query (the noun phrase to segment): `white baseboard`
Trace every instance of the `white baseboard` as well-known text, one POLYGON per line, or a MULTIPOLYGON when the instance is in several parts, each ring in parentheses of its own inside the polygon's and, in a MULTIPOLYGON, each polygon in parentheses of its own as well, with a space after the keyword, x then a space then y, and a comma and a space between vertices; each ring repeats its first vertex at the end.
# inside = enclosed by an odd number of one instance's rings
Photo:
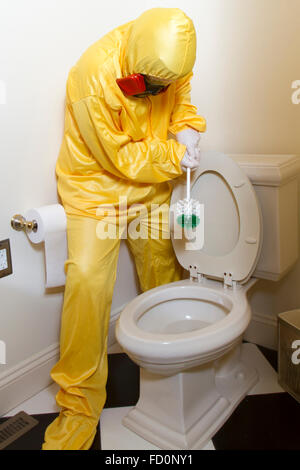
MULTIPOLYGON (((0 374, 0 416, 2 416, 11 410, 47 387, 53 382, 50 375, 51 368, 57 363, 59 356, 59 343, 56 343, 43 350, 18 364, 12 368, 0 374)), ((111 316, 108 339, 108 354, 123 352, 115 339, 115 325, 118 318, 125 305, 123 305, 111 311, 111 316)))
POLYGON ((55 344, 21 362, 16 366, 0 375, 0 417, 17 406, 51 384, 50 370, 55 364, 59 357, 59 344, 55 344))
POLYGON ((252 313, 252 319, 244 335, 245 340, 265 347, 271 349, 276 350, 278 349, 277 326, 277 317, 259 313, 255 312, 256 313, 252 313))

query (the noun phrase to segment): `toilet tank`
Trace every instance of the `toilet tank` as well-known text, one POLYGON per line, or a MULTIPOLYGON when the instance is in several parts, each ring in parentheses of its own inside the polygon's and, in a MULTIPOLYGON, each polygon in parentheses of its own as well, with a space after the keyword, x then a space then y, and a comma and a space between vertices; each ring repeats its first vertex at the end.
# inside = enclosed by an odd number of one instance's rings
POLYGON ((241 155, 235 154, 230 156, 245 172, 253 185, 261 208, 263 223, 263 241, 260 258, 252 277, 277 281, 283 277, 291 269, 298 257, 298 228, 299 224, 298 215, 298 176, 300 169, 300 157, 295 155, 241 155))

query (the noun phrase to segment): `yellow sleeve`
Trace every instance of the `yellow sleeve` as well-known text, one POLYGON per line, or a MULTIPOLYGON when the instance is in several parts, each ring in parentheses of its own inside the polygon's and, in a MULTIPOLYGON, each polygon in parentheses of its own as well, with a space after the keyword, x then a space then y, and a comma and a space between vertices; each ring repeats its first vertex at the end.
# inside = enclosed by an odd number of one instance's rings
POLYGON ((192 71, 191 73, 180 79, 176 82, 175 103, 170 122, 169 131, 174 135, 188 127, 192 128, 199 132, 204 132, 206 129, 206 123, 205 119, 197 114, 197 108, 191 104, 190 91, 191 93, 191 86, 190 82, 193 75, 192 71))
POLYGON ((81 135, 94 158, 98 161, 102 168, 118 177, 127 179, 142 183, 157 183, 164 182, 177 177, 182 174, 180 163, 187 148, 173 139, 165 140, 154 139, 154 140, 133 141, 131 137, 118 129, 113 120, 113 118, 107 105, 101 96, 92 95, 72 104, 73 113, 81 135))

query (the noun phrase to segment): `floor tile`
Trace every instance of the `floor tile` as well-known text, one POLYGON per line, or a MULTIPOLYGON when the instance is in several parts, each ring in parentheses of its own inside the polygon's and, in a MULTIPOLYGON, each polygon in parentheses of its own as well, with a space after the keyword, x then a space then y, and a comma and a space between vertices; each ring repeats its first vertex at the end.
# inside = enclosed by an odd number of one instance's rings
POLYGON ((215 450, 215 448, 212 440, 210 440, 202 450, 215 450))
POLYGON ((263 354, 274 369, 274 370, 278 371, 278 354, 277 350, 273 350, 262 346, 261 345, 257 345, 258 348, 263 354))
POLYGON ((122 425, 122 420, 132 408, 130 405, 129 407, 113 408, 104 409, 101 415, 101 444, 102 450, 158 450, 160 449, 139 436, 122 425))
POLYGON ((286 393, 278 393, 270 394, 249 395, 243 400, 231 416, 213 438, 214 447, 218 450, 300 450, 299 426, 300 418, 300 407, 298 402, 286 393))
POLYGON ((259 376, 259 380, 257 384, 248 392, 249 395, 260 394, 264 394, 280 392, 285 392, 280 386, 277 381, 277 374, 269 362, 262 353, 256 345, 249 343, 244 343, 242 349, 243 353, 243 360, 253 367, 257 370, 259 376))
POLYGON ((107 392, 107 397, 105 405, 105 408, 108 408, 134 405, 137 403, 139 396, 139 367, 132 361, 129 358, 126 354, 115 353, 108 355, 108 370, 109 370, 106 388, 107 392))

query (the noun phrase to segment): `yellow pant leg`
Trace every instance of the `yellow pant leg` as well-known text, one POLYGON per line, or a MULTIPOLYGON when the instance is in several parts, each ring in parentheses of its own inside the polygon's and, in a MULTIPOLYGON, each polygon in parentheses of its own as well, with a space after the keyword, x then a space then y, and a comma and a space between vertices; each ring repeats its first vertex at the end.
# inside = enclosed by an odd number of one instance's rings
POLYGON ((67 274, 61 323, 60 346, 60 359, 51 372, 51 378, 62 387, 56 397, 57 404, 62 408, 59 416, 48 427, 45 434, 45 441, 42 448, 46 450, 80 450, 88 449, 92 444, 96 431, 98 420, 106 399, 107 363, 107 338, 113 289, 115 280, 120 239, 99 239, 96 234, 97 220, 78 216, 68 216, 67 221, 68 249, 68 259, 66 263, 66 270, 67 274))
POLYGON ((169 226, 169 205, 165 204, 150 213, 143 213, 139 219, 139 225, 137 219, 128 225, 128 235, 127 242, 134 257, 137 271, 141 288, 144 291, 158 286, 164 284, 177 281, 182 278, 182 269, 178 262, 174 252, 170 237, 169 226))

